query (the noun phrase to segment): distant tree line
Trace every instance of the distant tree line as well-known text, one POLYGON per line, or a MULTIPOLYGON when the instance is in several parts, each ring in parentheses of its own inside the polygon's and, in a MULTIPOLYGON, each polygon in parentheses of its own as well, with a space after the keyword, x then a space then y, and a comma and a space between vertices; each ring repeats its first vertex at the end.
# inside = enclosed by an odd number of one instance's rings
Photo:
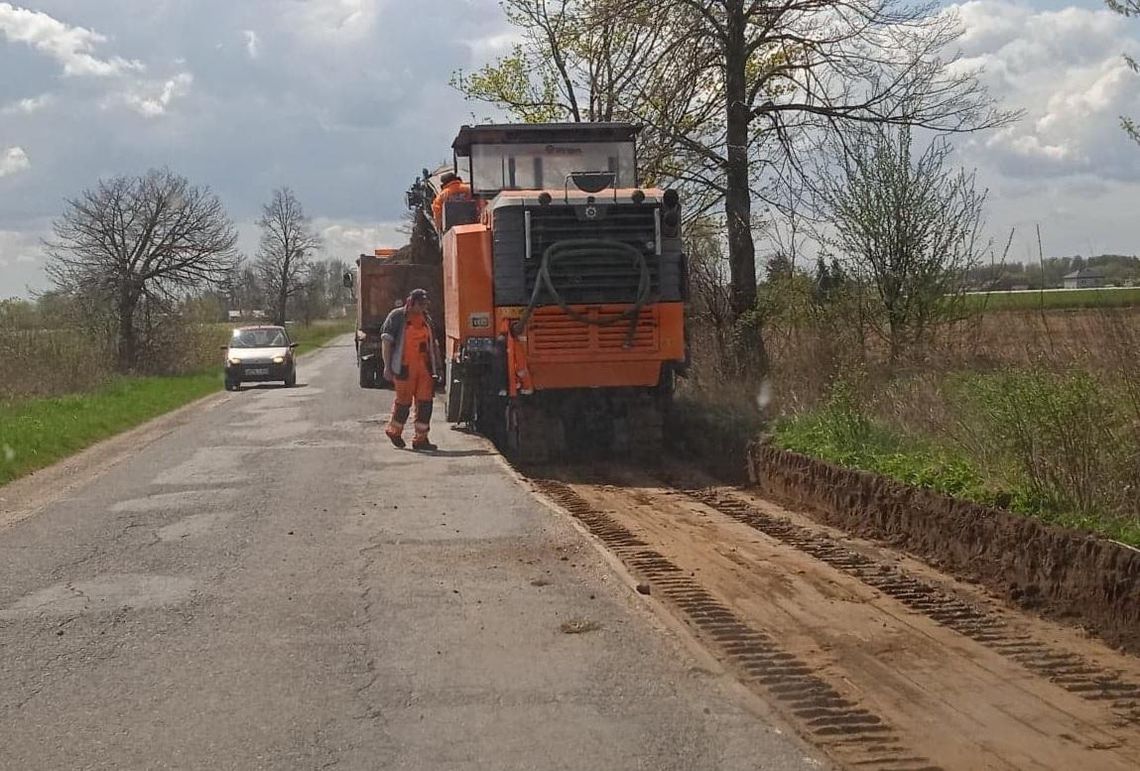
POLYGON ((976 265, 970 272, 967 279, 971 288, 1004 291, 1019 288, 1039 289, 1044 288, 1058 288, 1062 286, 1064 276, 1078 270, 1094 269, 1104 274, 1106 286, 1127 286, 1140 284, 1140 257, 1105 254, 1086 258, 1079 255, 1071 257, 1049 257, 1040 262, 985 264, 976 265))
POLYGON ((342 310, 352 299, 340 280, 347 267, 342 260, 316 260, 322 242, 294 193, 287 186, 274 191, 257 224, 262 232, 257 252, 251 259, 237 252, 237 231, 216 194, 167 169, 153 169, 140 176, 118 176, 97 181, 96 185, 65 201, 64 210, 53 223, 53 235, 46 243, 48 261, 45 269, 53 287, 33 301, 7 301, 0 305, 0 325, 7 329, 68 328, 106 344, 120 373, 145 371, 180 323, 226 320, 231 309, 281 324, 291 319, 309 322, 342 310))

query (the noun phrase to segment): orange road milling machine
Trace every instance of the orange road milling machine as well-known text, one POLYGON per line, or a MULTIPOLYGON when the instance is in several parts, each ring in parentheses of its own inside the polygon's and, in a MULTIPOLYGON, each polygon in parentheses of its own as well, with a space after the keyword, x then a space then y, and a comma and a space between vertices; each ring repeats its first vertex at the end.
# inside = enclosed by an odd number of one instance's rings
MULTIPOLYGON (((684 374, 688 362, 686 336, 687 266, 682 252, 680 200, 676 190, 639 189, 636 147, 638 127, 622 123, 463 126, 453 143, 455 173, 471 186, 470 194, 443 201, 441 234, 445 312, 446 416, 449 422, 469 424, 492 438, 512 457, 533 463, 603 449, 621 455, 652 457, 661 451, 664 416, 671 401, 676 376, 684 374)), ((426 212, 440 183, 439 172, 416 182, 408 196, 408 205, 426 212)))

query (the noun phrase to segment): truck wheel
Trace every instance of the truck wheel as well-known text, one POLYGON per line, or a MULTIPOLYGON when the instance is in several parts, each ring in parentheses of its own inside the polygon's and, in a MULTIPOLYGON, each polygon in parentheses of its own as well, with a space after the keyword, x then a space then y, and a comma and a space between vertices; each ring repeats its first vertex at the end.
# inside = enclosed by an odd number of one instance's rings
POLYGON ((458 380, 454 368, 454 362, 449 359, 446 365, 446 410, 445 419, 451 423, 458 423, 463 420, 462 407, 463 384, 458 380))
POLYGON ((369 361, 361 361, 359 364, 359 384, 361 388, 369 389, 376 387, 377 374, 375 365, 369 361))

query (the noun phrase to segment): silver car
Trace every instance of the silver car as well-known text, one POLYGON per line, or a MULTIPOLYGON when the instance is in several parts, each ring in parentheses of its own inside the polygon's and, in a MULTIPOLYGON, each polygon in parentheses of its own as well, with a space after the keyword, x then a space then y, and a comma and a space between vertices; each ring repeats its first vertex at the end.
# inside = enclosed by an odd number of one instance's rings
POLYGON ((252 326, 234 329, 229 344, 222 347, 225 351, 225 388, 236 392, 244 382, 270 382, 281 381, 289 388, 296 384, 295 350, 298 344, 292 340, 284 326, 252 326))

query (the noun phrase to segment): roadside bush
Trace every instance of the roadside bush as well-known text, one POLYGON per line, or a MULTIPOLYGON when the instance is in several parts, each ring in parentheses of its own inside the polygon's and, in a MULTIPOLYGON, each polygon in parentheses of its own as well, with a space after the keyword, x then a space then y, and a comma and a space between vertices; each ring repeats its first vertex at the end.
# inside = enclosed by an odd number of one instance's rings
POLYGON ((903 432, 872 417, 862 407, 858 389, 848 380, 837 380, 832 386, 827 401, 819 410, 778 421, 773 432, 777 446, 840 465, 879 473, 909 484, 931 488, 943 493, 984 503, 991 503, 1000 496, 988 488, 984 476, 963 452, 937 444, 922 437, 903 432))
POLYGON ((0 330, 0 361, 3 365, 4 375, 0 380, 0 401, 17 397, 54 395, 89 391, 104 383, 111 377, 113 360, 106 339, 74 330, 54 329, 0 330))
POLYGON ((947 391, 958 412, 958 434, 974 456, 1008 480, 1019 493, 1018 508, 1032 510, 1064 520, 1074 517, 1081 522, 1104 515, 1134 521, 1138 513, 1137 469, 1140 459, 1137 432, 1116 384, 1105 383, 1086 371, 1056 374, 1032 370, 983 375, 971 374, 958 376, 947 381, 947 391))

